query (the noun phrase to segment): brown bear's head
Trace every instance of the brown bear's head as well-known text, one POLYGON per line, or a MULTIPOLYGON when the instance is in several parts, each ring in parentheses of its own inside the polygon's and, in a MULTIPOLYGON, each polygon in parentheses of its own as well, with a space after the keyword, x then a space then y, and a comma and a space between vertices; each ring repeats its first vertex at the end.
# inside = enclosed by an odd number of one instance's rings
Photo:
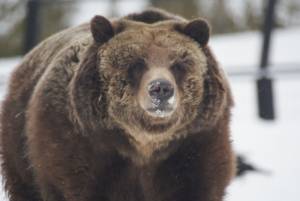
MULTIPOLYGON (((200 19, 189 21, 178 18, 163 17, 158 15, 153 18, 146 15, 131 15, 125 18, 112 22, 101 16, 94 17, 91 22, 91 30, 96 48, 90 51, 95 52, 92 63, 97 72, 93 75, 89 75, 91 80, 97 80, 98 89, 91 86, 94 95, 80 97, 86 101, 94 97, 96 103, 91 110, 96 115, 99 111, 100 116, 105 114, 122 128, 133 135, 146 136, 158 136, 173 133, 194 122, 203 127, 213 123, 212 119, 220 113, 224 105, 225 83, 216 63, 207 46, 209 35, 209 28, 206 22, 200 19), (101 107, 106 109, 101 111, 101 107)), ((87 113, 88 104, 85 108, 81 105, 82 113, 87 113)), ((88 67, 83 71, 88 73, 88 67)))

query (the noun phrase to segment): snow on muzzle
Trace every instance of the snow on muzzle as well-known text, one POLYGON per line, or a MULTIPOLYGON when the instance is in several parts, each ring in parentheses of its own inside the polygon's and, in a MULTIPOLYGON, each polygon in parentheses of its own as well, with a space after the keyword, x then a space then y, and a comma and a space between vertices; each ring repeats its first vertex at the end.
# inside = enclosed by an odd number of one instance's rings
POLYGON ((149 113, 153 116, 162 117, 166 117, 172 114, 175 109, 175 98, 176 100, 175 94, 175 90, 173 84, 169 81, 165 79, 158 79, 151 81, 148 85, 148 96, 150 100, 150 104, 147 108, 148 113, 149 113))

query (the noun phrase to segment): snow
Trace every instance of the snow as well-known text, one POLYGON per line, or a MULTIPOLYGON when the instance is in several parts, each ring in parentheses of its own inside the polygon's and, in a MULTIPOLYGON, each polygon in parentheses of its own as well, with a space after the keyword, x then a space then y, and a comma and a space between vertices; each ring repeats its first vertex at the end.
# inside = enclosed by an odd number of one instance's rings
POLYGON ((2 100, 6 92, 7 84, 8 79, 10 74, 13 70, 18 64, 19 63, 21 58, 19 57, 13 57, 11 58, 0 58, 0 100, 2 100))
MULTIPOLYGON (((210 43, 218 59, 228 71, 237 70, 239 71, 244 70, 256 70, 253 66, 258 66, 261 52, 262 42, 262 34, 258 32, 244 32, 246 33, 227 34, 213 37, 210 43), (247 67, 247 69, 237 69, 240 67, 247 67)), ((270 59, 271 64, 298 63, 300 62, 299 51, 300 53, 300 28, 296 26, 296 28, 276 30, 272 36, 271 40, 270 59)))
MULTIPOLYGON (((251 201, 255 200, 266 201, 300 201, 299 181, 300 179, 300 158, 298 154, 300 150, 299 142, 300 138, 298 125, 300 121, 300 79, 299 75, 288 75, 284 77, 279 75, 275 81, 274 87, 276 112, 277 117, 275 121, 266 121, 262 120, 257 117, 257 111, 255 82, 255 77, 251 76, 241 77, 229 77, 232 88, 235 101, 235 106, 233 110, 233 117, 231 126, 233 145, 236 151, 245 155, 248 161, 269 173, 250 173, 244 177, 237 179, 229 186, 226 198, 226 201, 251 201)), ((212 48, 220 63, 224 67, 227 72, 251 70, 255 73, 259 59, 261 44, 261 37, 259 33, 255 32, 247 32, 249 33, 232 34, 213 37, 210 42, 212 48)), ((298 71, 300 68, 300 59, 299 55, 300 49, 300 27, 286 30, 276 30, 273 40, 270 58, 272 64, 298 63, 298 71)), ((19 62, 20 58, 8 58, 6 59, 0 59, 0 96, 3 98, 5 84, 9 74, 13 68, 19 62)), ((0 194, 0 200, 5 200, 3 190, 0 194)))
MULTIPOLYGON (((243 77, 243 79, 229 76, 235 101, 235 106, 233 112, 232 129, 232 134, 233 144, 238 153, 243 154, 250 162, 268 172, 270 174, 254 173, 247 175, 243 178, 237 179, 232 183, 228 189, 226 201, 236 201, 240 200, 249 201, 257 200, 280 201, 284 200, 293 201, 298 201, 300 198, 300 193, 298 189, 300 176, 300 158, 296 156, 300 151, 298 140, 300 139, 298 125, 300 121, 300 59, 299 55, 300 49, 300 28, 295 28, 286 30, 275 30, 270 57, 270 62, 276 69, 276 64, 293 63, 299 63, 296 67, 298 70, 298 75, 278 76, 275 80, 274 86, 276 117, 276 121, 265 121, 258 118, 257 113, 255 77, 243 77)), ((232 34, 214 37, 210 43, 221 65, 223 65, 227 72, 249 70, 255 72, 259 60, 261 44, 261 35, 256 32, 249 32, 240 34, 232 34)))
POLYGON ((257 200, 280 201, 285 200, 292 201, 296 201, 300 199, 300 193, 298 189, 300 176, 300 158, 296 155, 300 152, 299 142, 299 129, 297 128, 300 121, 300 83, 299 79, 289 80, 285 79, 275 81, 275 98, 277 117, 276 122, 263 121, 257 118, 257 110, 255 102, 255 87, 254 82, 241 80, 232 82, 233 91, 235 99, 235 107, 233 112, 232 133, 233 144, 238 153, 245 155, 250 162, 271 174, 252 173, 243 178, 235 180, 228 190, 228 195, 226 200, 231 201, 239 200, 250 201, 257 200))

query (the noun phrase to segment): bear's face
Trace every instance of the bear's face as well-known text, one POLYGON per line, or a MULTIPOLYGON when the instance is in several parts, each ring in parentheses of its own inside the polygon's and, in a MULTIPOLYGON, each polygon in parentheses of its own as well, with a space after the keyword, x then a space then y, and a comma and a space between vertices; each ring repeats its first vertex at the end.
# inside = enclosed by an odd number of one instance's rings
POLYGON ((83 135, 103 133, 100 131, 116 129, 125 131, 129 140, 143 156, 148 157, 157 150, 176 139, 192 134, 215 129, 217 124, 227 119, 232 101, 229 86, 207 44, 209 36, 209 28, 206 22, 200 19, 188 21, 177 19, 163 19, 154 14, 154 17, 134 15, 131 20, 124 18, 111 22, 102 16, 95 16, 91 22, 91 31, 94 42, 84 54, 83 58, 70 83, 70 117, 77 131, 83 135))
POLYGON ((203 78, 207 68, 207 61, 198 43, 191 38, 175 29, 177 24, 173 22, 167 22, 150 25, 142 23, 132 23, 126 25, 126 29, 114 36, 106 43, 100 47, 98 55, 100 61, 98 67, 101 77, 105 84, 106 97, 108 104, 108 114, 124 128, 133 132, 145 133, 148 135, 157 135, 172 132, 191 122, 197 115, 199 106, 201 102, 204 84, 203 83, 203 78))

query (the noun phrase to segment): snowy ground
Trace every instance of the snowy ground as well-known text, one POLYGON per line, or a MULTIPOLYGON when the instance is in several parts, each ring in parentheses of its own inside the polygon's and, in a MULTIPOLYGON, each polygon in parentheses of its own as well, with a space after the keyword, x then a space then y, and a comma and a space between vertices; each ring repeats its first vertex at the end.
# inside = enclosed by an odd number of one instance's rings
MULTIPOLYGON (((236 201, 240 200, 247 201, 259 200, 270 201, 300 201, 299 183, 300 173, 300 159, 297 155, 300 151, 298 143, 300 131, 297 127, 300 121, 300 59, 299 55, 300 49, 300 28, 275 31, 271 54, 270 56, 271 62, 278 71, 285 65, 277 67, 276 64, 293 63, 298 63, 298 74, 286 75, 282 76, 277 74, 274 87, 276 111, 277 117, 276 121, 267 122, 257 118, 257 113, 255 83, 254 84, 255 77, 230 77, 230 79, 236 104, 233 112, 232 131, 233 144, 236 150, 246 156, 248 160, 265 170, 265 174, 252 173, 240 179, 234 181, 228 190, 227 201, 236 201)), ((258 33, 245 33, 223 36, 219 36, 212 39, 211 44, 221 64, 223 64, 227 72, 241 71, 245 70, 249 71, 253 71, 253 66, 257 65, 259 58, 261 41, 258 33), (247 69, 240 69, 242 67, 247 69)))
MULTIPOLYGON (((235 107, 233 111, 232 130, 233 145, 238 152, 244 154, 250 162, 255 164, 266 171, 264 174, 256 173, 249 174, 242 178, 235 180, 229 188, 226 199, 228 201, 300 201, 300 191, 298 190, 300 185, 300 158, 298 155, 300 152, 299 140, 300 142, 300 134, 298 126, 300 122, 300 74, 291 74, 293 75, 276 76, 275 89, 275 96, 277 120, 269 122, 261 120, 257 116, 255 85, 253 76, 237 77, 229 77, 232 87, 235 100, 235 107)), ((260 47, 261 42, 259 33, 249 33, 237 34, 214 37, 210 43, 221 64, 227 72, 242 71, 248 71, 255 72, 255 67, 259 61, 260 47)), ((282 30, 276 31, 271 55, 271 63, 275 65, 279 63, 300 63, 300 27, 288 30, 282 30)), ((7 59, 0 59, 0 98, 3 99, 4 89, 4 84, 12 68, 19 62, 20 58, 9 58, 7 59)), ((3 193, 0 193, 0 200, 6 200, 3 193)))
POLYGON ((267 172, 263 174, 253 173, 235 181, 230 187, 228 191, 228 201, 235 201, 239 200, 250 201, 256 200, 277 201, 287 200, 288 201, 296 201, 300 200, 299 184, 300 174, 300 160, 298 156, 300 149, 298 141, 300 132, 297 128, 300 121, 300 79, 287 80, 278 80, 275 84, 277 118, 275 122, 268 122, 258 119, 256 115, 257 111, 255 103, 255 90, 254 83, 250 81, 232 81, 232 85, 236 104, 233 114, 232 130, 234 146, 238 152, 244 154, 250 162, 255 164, 267 172))

